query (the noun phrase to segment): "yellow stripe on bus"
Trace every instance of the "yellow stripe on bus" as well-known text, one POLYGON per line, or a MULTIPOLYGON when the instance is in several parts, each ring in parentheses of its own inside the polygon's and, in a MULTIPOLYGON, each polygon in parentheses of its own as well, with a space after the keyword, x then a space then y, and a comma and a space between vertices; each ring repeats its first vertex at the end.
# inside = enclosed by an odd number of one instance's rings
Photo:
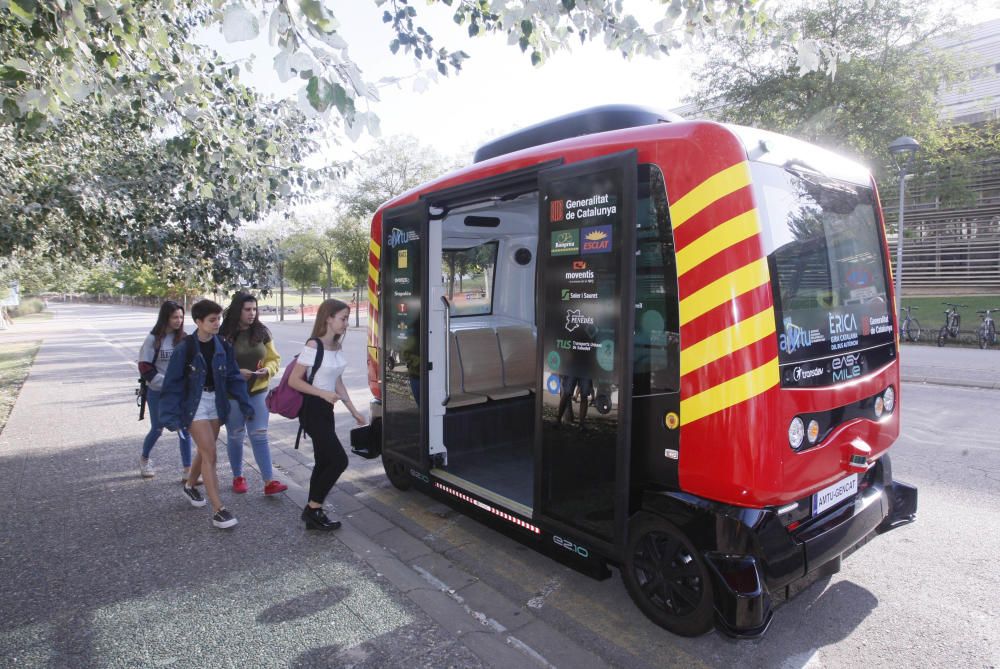
POLYGON ((380 259, 380 246, 374 239, 370 239, 369 249, 376 259, 380 259))
POLYGON ((731 219, 717 226, 692 242, 676 253, 676 261, 678 277, 682 275, 726 248, 760 233, 760 225, 756 210, 750 210, 731 219))
POLYGON ((376 311, 379 309, 379 305, 378 298, 374 291, 370 289, 368 291, 368 296, 369 302, 374 310, 376 311))
POLYGON ((673 228, 677 228, 715 201, 750 184, 750 176, 749 165, 745 162, 741 162, 714 175, 697 186, 670 206, 671 223, 673 228))
POLYGON ((703 340, 682 349, 680 359, 680 372, 681 376, 708 365, 732 352, 753 344, 774 333, 776 329, 774 311, 771 306, 763 311, 743 320, 703 340))
POLYGON ((722 277, 690 295, 679 303, 680 325, 684 325, 710 310, 760 286, 766 284, 769 280, 769 272, 766 258, 761 258, 722 277))
POLYGON ((724 382, 686 399, 682 399, 680 405, 680 416, 682 425, 686 425, 712 414, 723 410, 761 394, 778 384, 779 380, 778 358, 774 359, 747 373, 724 382))

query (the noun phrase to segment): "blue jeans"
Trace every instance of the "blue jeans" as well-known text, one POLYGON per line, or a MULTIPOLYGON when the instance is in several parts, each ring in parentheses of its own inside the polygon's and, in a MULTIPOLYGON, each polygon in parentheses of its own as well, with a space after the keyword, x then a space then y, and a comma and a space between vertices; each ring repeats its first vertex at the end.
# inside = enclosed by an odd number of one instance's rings
MULTIPOLYGON (((142 453, 142 458, 148 458, 156 442, 161 435, 164 428, 159 416, 159 406, 160 392, 149 389, 147 393, 147 412, 151 423, 150 430, 144 439, 142 453)), ((186 430, 180 429, 178 433, 179 446, 182 466, 186 468, 191 466, 192 458, 192 441, 186 430)))
POLYGON ((226 423, 228 455, 232 472, 234 477, 242 476, 243 450, 245 436, 248 430, 254 457, 264 482, 273 479, 272 465, 267 432, 269 412, 265 404, 266 392, 261 392, 250 396, 250 403, 254 410, 254 417, 251 421, 246 420, 236 400, 230 399, 230 412, 226 423))

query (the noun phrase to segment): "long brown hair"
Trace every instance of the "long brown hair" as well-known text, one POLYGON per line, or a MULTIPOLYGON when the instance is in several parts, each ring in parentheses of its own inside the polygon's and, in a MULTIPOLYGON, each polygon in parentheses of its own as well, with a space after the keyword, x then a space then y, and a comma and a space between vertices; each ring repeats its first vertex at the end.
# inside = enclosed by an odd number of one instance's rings
MULTIPOLYGON (((345 309, 350 310, 350 306, 346 303, 337 299, 331 298, 322 302, 317 311, 315 320, 310 337, 314 337, 319 338, 325 336, 327 328, 326 325, 328 319, 341 311, 345 309)), ((334 338, 334 343, 337 343, 341 336, 337 335, 334 338)))
MULTIPOLYGON (((246 303, 251 301, 258 305, 257 297, 244 291, 235 293, 229 306, 225 311, 219 334, 227 341, 234 344, 236 339, 240 332, 241 312, 246 303)), ((251 345, 255 345, 261 342, 268 342, 271 338, 269 330, 259 319, 259 310, 248 329, 248 340, 251 345)))
MULTIPOLYGON (((158 349, 167 333, 169 322, 173 315, 178 310, 184 312, 183 307, 175 301, 169 300, 165 300, 161 305, 156 323, 150 332, 155 338, 154 346, 158 349)), ((174 332, 173 345, 176 346, 184 336, 183 326, 174 332)))

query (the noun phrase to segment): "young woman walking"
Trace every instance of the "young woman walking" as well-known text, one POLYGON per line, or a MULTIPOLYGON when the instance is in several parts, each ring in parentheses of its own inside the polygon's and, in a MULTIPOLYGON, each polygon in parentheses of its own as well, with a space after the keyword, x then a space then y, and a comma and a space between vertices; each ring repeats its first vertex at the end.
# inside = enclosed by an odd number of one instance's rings
POLYGON ((237 520, 221 503, 216 470, 216 445, 221 423, 227 419, 230 412, 229 394, 235 397, 242 413, 250 421, 255 415, 249 401, 246 382, 240 373, 232 347, 217 336, 221 321, 222 306, 210 300, 201 300, 192 306, 192 314, 197 330, 178 345, 168 367, 161 394, 160 411, 161 421, 168 430, 187 428, 196 445, 197 451, 183 489, 184 496, 193 506, 202 507, 207 503, 195 487, 199 475, 203 478, 206 494, 214 510, 213 525, 218 528, 228 528, 237 524, 237 520))
POLYGON ((333 410, 338 401, 342 402, 360 426, 365 424, 365 419, 356 409, 348 394, 342 376, 347 364, 342 348, 342 343, 348 327, 350 308, 346 303, 335 299, 327 299, 318 308, 311 336, 300 354, 289 381, 291 387, 303 394, 303 404, 299 416, 301 425, 312 441, 314 449, 315 464, 310 482, 308 502, 301 515, 308 529, 334 530, 342 526, 339 521, 329 519, 323 511, 323 504, 328 494, 348 464, 348 458, 336 434, 333 410), (317 358, 317 339, 323 349, 322 360, 313 375, 311 370, 317 358), (307 371, 313 376, 312 383, 307 380, 307 371))
MULTIPOLYGON (((145 339, 140 349, 138 359, 138 367, 140 375, 147 384, 147 409, 150 420, 150 429, 144 439, 139 464, 140 475, 144 478, 152 478, 156 473, 150 457, 151 452, 164 428, 159 416, 160 395, 168 364, 176 347, 184 337, 183 326, 185 311, 179 304, 171 300, 167 300, 161 305, 156 323, 145 339)), ((184 479, 186 479, 192 460, 192 449, 190 437, 185 430, 178 430, 178 439, 184 479)))
POLYGON ((226 422, 228 455, 233 476, 232 489, 234 493, 246 493, 248 488, 242 469, 245 437, 248 431, 255 460, 265 483, 263 494, 272 495, 287 490, 287 486, 274 478, 268 438, 268 411, 265 401, 270 379, 277 374, 280 357, 273 343, 270 331, 258 318, 258 304, 254 296, 244 292, 237 292, 225 313, 219 335, 233 347, 241 375, 248 385, 250 403, 254 411, 253 420, 246 420, 240 411, 238 401, 230 394, 230 412, 226 422))

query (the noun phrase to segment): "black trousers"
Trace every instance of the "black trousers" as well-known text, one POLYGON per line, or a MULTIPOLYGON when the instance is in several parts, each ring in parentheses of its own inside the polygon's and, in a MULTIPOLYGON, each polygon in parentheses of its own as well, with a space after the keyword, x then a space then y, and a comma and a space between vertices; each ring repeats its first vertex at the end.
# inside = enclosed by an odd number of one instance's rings
POLYGON ((348 457, 336 434, 332 405, 318 397, 307 395, 303 397, 303 405, 300 412, 300 424, 313 443, 315 464, 310 480, 309 501, 322 504, 330 491, 348 465, 348 457))

